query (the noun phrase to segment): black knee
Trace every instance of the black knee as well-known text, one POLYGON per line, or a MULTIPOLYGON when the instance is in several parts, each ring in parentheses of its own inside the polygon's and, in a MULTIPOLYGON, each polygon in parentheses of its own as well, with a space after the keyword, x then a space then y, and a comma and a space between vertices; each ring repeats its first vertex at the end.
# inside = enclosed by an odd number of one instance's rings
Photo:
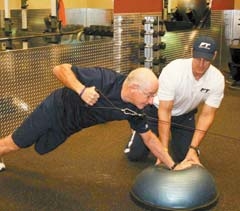
POLYGON ((144 160, 148 157, 149 151, 149 149, 145 145, 141 137, 138 133, 134 132, 133 133, 130 139, 130 140, 125 149, 124 152, 126 155, 128 159, 128 160, 133 161, 140 161, 144 160))
POLYGON ((128 160, 133 162, 142 161, 146 160, 148 156, 149 152, 139 153, 133 152, 135 153, 129 152, 127 153, 125 153, 127 158, 128 158, 128 160))

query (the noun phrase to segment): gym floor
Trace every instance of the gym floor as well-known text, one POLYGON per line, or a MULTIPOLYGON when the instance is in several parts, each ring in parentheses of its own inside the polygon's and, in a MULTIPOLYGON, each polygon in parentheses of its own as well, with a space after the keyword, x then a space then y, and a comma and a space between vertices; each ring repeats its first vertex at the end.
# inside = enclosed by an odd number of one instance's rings
MULTIPOLYGON (((85 130, 74 135, 65 143, 56 150, 43 156, 37 155, 33 148, 25 149, 5 156, 5 162, 7 166, 7 170, 0 173, 0 210, 9 211, 26 211, 30 210, 63 211, 69 210, 88 211, 139 211, 144 209, 135 204, 128 194, 137 175, 148 166, 153 165, 154 160, 151 156, 148 160, 138 163, 132 163, 127 160, 123 154, 123 150, 130 136, 131 131, 126 121, 120 121, 99 125, 85 130)), ((201 160, 203 164, 215 178, 216 184, 220 194, 219 200, 215 207, 210 210, 214 211, 236 211, 240 210, 239 206, 240 188, 240 161, 239 157, 240 149, 240 137, 239 133, 240 117, 240 92, 235 90, 231 90, 226 87, 225 96, 221 107, 218 112, 214 123, 201 146, 201 160)))

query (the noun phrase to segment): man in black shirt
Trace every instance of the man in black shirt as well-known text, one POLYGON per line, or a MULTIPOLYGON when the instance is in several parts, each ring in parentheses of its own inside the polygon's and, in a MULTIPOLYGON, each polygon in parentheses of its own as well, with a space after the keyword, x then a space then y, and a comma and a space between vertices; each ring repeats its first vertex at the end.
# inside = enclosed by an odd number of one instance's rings
POLYGON ((35 150, 40 154, 44 154, 49 152, 67 140, 69 136, 83 129, 91 126, 109 121, 118 120, 128 120, 132 129, 138 132, 142 137, 145 143, 156 157, 164 163, 171 169, 181 169, 189 166, 192 164, 187 162, 176 165, 170 156, 164 149, 161 143, 155 135, 150 131, 145 117, 141 110, 147 105, 153 103, 153 98, 158 88, 158 80, 152 71, 146 68, 138 68, 134 70, 127 76, 122 75, 114 71, 99 67, 91 68, 82 68, 68 64, 63 64, 55 67, 53 71, 56 77, 63 83, 65 87, 59 89, 50 94, 27 118, 12 134, 0 140, 0 156, 4 155, 10 152, 35 145, 35 150))

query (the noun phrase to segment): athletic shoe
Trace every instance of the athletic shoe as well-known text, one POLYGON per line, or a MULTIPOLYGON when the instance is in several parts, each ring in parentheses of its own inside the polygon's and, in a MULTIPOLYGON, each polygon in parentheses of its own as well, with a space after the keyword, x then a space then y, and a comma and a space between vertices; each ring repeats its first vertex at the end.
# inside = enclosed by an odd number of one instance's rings
POLYGON ((235 82, 235 81, 230 75, 226 80, 227 85, 228 84, 231 84, 235 82))
POLYGON ((232 83, 229 87, 229 88, 237 90, 240 90, 240 81, 236 81, 232 83))
POLYGON ((0 172, 5 170, 6 168, 5 164, 2 162, 0 162, 0 172))

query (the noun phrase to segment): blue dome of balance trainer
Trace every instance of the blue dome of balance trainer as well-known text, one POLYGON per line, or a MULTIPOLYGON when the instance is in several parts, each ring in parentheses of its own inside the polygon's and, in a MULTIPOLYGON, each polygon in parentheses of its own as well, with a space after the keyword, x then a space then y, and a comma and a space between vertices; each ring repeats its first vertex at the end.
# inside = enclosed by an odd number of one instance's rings
POLYGON ((130 192, 131 197, 135 203, 143 207, 147 208, 151 208, 155 210, 186 210, 184 211, 208 208, 216 204, 219 195, 216 187, 214 179, 210 173, 208 172, 206 168, 196 165, 186 169, 177 171, 172 171, 161 165, 159 166, 155 166, 149 167, 144 170, 137 176, 135 181, 130 192))

